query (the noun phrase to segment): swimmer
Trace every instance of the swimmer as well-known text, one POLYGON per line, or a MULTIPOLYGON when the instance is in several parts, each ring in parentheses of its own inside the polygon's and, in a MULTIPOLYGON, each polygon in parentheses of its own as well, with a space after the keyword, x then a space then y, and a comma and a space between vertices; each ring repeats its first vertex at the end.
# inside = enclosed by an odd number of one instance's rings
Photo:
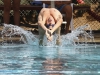
POLYGON ((63 21, 62 16, 62 15, 57 9, 53 8, 42 8, 39 14, 38 18, 38 22, 39 36, 39 44, 42 45, 43 43, 43 39, 45 34, 46 36, 48 40, 48 41, 52 41, 53 35, 55 32, 58 36, 56 42, 57 45, 61 44, 60 43, 60 35, 61 25, 63 21))

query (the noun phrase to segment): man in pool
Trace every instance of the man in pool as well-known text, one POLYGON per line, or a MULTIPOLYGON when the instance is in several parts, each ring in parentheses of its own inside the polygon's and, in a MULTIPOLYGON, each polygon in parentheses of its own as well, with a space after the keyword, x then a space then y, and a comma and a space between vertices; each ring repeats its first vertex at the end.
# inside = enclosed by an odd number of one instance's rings
POLYGON ((38 23, 39 27, 38 25, 39 33, 39 44, 42 45, 43 43, 43 39, 45 34, 46 36, 48 40, 48 41, 52 41, 53 35, 55 32, 58 36, 56 42, 57 45, 61 44, 60 43, 60 32, 61 28, 60 27, 63 21, 62 16, 62 15, 57 9, 53 8, 43 8, 40 12, 38 18, 38 23))

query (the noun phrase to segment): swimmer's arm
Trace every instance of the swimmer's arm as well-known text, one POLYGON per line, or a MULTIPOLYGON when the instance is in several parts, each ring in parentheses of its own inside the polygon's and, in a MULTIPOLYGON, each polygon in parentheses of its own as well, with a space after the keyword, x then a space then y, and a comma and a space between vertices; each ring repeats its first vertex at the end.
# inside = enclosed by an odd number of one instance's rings
POLYGON ((43 22, 41 14, 39 14, 38 19, 38 25, 40 25, 46 32, 47 28, 45 26, 45 22, 43 22))
POLYGON ((62 22, 63 22, 62 15, 59 15, 56 23, 51 31, 51 33, 52 35, 54 31, 58 29, 57 28, 61 26, 62 22))

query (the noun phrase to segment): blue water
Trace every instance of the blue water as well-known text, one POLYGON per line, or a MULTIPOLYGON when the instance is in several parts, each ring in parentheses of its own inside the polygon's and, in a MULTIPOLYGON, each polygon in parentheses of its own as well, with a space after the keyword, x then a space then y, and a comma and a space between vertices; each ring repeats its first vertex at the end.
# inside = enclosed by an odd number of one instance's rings
POLYGON ((48 46, 42 47, 37 46, 22 44, 18 44, 20 45, 3 46, 0 46, 0 75, 100 75, 100 45, 96 45, 96 46, 91 44, 87 46, 75 46, 57 47, 46 47, 48 46))
POLYGON ((2 37, 1 36, 2 42, 0 42, 0 75, 100 75, 100 44, 95 44, 94 37, 91 34, 93 33, 87 33, 84 29, 88 27, 88 25, 84 25, 79 27, 75 30, 70 33, 63 36, 62 36, 61 40, 61 44, 60 46, 56 46, 56 40, 54 37, 53 41, 49 42, 45 41, 47 40, 45 37, 44 42, 45 42, 44 46, 39 46, 38 44, 38 40, 39 42, 38 36, 33 35, 32 33, 21 28, 15 25, 8 25, 4 24, 4 27, 1 33, 2 37), (83 40, 84 38, 86 42, 77 44, 76 45, 75 40, 78 42, 80 40, 78 36, 81 34, 82 37, 83 35, 83 40), (94 40, 92 41, 94 44, 88 44, 87 41, 88 38, 94 40), (19 35, 16 37, 20 37, 20 38, 16 40, 12 39, 14 38, 14 35, 19 35))

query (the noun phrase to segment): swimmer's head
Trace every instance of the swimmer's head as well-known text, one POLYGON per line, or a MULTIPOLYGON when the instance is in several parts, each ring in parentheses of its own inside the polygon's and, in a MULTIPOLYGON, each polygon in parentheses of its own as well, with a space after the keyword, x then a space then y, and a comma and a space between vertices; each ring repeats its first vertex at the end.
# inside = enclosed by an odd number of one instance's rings
POLYGON ((46 24, 46 27, 51 30, 53 29, 51 28, 53 28, 55 24, 46 24))
POLYGON ((52 29, 54 27, 55 23, 55 21, 53 17, 51 16, 49 16, 46 21, 46 26, 48 29, 52 29))

